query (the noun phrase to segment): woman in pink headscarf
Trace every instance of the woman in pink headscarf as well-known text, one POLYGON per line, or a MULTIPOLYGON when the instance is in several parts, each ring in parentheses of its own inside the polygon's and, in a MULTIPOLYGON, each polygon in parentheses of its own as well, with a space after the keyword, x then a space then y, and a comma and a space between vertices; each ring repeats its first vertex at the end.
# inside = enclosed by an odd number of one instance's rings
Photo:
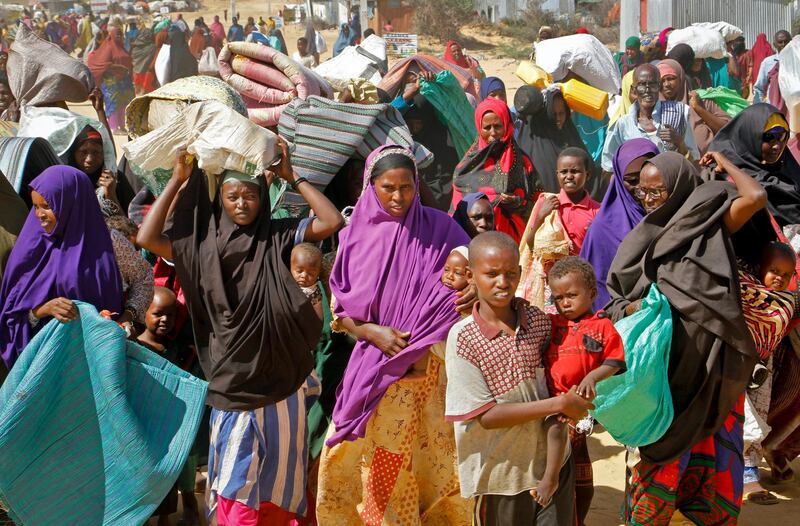
POLYGON ((118 27, 112 27, 109 31, 108 36, 99 47, 89 53, 86 62, 103 94, 104 104, 110 127, 114 131, 124 129, 125 119, 125 108, 134 96, 134 88, 132 78, 132 57, 124 48, 122 33, 118 27))
POLYGON ((225 29, 218 15, 215 15, 212 22, 209 26, 211 37, 212 45, 217 53, 218 55, 221 50, 226 34, 225 29))

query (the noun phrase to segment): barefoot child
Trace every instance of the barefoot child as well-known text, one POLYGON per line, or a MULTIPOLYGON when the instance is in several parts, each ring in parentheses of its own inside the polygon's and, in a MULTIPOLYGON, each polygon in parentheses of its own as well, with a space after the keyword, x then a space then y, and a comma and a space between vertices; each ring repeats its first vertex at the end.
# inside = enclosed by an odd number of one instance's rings
MULTIPOLYGON (((558 314, 550 315, 552 324, 552 336, 546 355, 546 369, 549 389, 552 395, 561 395, 577 385, 577 393, 591 402, 596 396, 596 384, 625 368, 623 343, 612 322, 603 312, 593 313, 592 305, 597 295, 596 277, 590 264, 581 258, 570 256, 558 261, 550 271, 548 279, 558 314)), ((591 462, 588 453, 585 434, 570 428, 570 439, 576 466, 576 509, 579 526, 583 525, 590 506, 593 494, 593 478, 591 462)), ((548 457, 548 470, 545 474, 544 480, 555 478, 558 467, 550 465, 548 457)))
MULTIPOLYGON (((198 376, 199 368, 196 353, 191 345, 182 345, 168 339, 176 321, 177 301, 175 294, 165 287, 155 287, 152 302, 145 316, 145 331, 137 337, 139 343, 181 368, 198 376)), ((186 526, 200 525, 199 510, 194 492, 197 454, 193 451, 187 459, 175 485, 153 515, 158 517, 158 526, 170 526, 169 516, 177 511, 177 494, 180 490, 183 507, 183 518, 180 523, 186 526)))
POLYGON ((574 466, 570 455, 561 449, 557 458, 560 474, 553 488, 551 505, 544 507, 533 499, 529 492, 541 485, 547 459, 547 423, 562 414, 571 419, 581 419, 593 405, 578 395, 574 387, 563 396, 549 397, 544 376, 544 352, 550 337, 550 320, 543 312, 514 297, 520 274, 518 249, 513 239, 503 233, 489 232, 474 237, 469 247, 469 276, 477 291, 478 299, 472 314, 454 326, 448 337, 445 362, 447 373, 446 418, 454 422, 461 494, 465 498, 475 497, 474 525, 555 526, 574 526, 574 466))
POLYGON ((321 250, 311 243, 300 243, 294 247, 291 253, 290 268, 293 277, 297 283, 311 302, 319 318, 323 319, 322 300, 322 284, 318 282, 322 269, 322 260, 323 256, 321 250))

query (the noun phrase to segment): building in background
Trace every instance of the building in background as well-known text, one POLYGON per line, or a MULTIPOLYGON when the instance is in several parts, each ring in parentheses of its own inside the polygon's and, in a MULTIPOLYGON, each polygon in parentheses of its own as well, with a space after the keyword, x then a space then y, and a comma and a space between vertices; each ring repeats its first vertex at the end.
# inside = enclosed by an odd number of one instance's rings
MULTIPOLYGON (((496 23, 504 19, 513 19, 521 17, 524 12, 528 7, 528 0, 475 0, 475 8, 477 12, 491 22, 496 23)), ((571 14, 575 12, 575 0, 543 0, 540 8, 559 14, 571 14)))
POLYGON ((796 13, 800 13, 798 1, 776 0, 620 0, 620 47, 624 46, 624 40, 630 36, 645 32, 656 32, 668 27, 682 28, 697 22, 708 22, 725 21, 742 29, 748 46, 752 44, 758 34, 764 32, 771 38, 776 31, 783 29, 791 31, 796 13))

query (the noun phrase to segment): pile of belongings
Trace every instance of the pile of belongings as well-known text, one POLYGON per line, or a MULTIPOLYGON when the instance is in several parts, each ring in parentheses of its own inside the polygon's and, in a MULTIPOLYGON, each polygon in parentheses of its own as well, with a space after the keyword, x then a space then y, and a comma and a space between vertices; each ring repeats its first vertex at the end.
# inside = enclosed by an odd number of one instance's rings
POLYGON ((386 64, 386 43, 384 39, 376 35, 370 35, 359 46, 348 46, 338 55, 314 68, 315 72, 324 78, 340 91, 342 86, 352 79, 363 78, 375 85, 379 84, 383 74, 387 72, 384 68, 386 64))
POLYGON ((94 80, 90 70, 83 62, 69 55, 58 46, 38 37, 25 24, 21 24, 8 54, 7 65, 8 81, 10 88, 20 107, 28 105, 41 106, 61 101, 74 102, 85 102, 95 86, 94 80))
POLYGON ((330 98, 334 96, 333 89, 329 83, 318 74, 294 61, 282 53, 270 47, 255 43, 239 42, 231 42, 224 46, 219 56, 219 72, 222 79, 241 94, 247 107, 250 119, 257 124, 268 127, 277 125, 280 115, 290 102, 297 98, 305 99, 312 94, 330 98))
POLYGON ((169 124, 160 127, 124 145, 123 149, 133 171, 156 196, 162 191, 172 173, 173 166, 180 150, 185 147, 188 153, 196 158, 198 167, 205 172, 209 180, 209 199, 213 198, 217 188, 217 176, 228 170, 239 172, 257 178, 277 160, 277 137, 271 132, 253 123, 244 116, 217 100, 207 100, 188 105, 172 118, 169 124))
POLYGON ((582 78, 585 83, 603 91, 614 94, 619 93, 621 89, 621 79, 618 68, 613 56, 607 47, 594 36, 586 34, 575 34, 562 37, 544 40, 535 44, 535 62, 557 82, 561 82, 571 72, 582 78))
POLYGON ((480 84, 469 71, 464 69, 441 58, 429 55, 419 54, 397 61, 380 82, 377 87, 385 91, 391 97, 396 97, 401 91, 406 82, 406 75, 411 72, 419 73, 424 72, 436 74, 444 70, 450 71, 467 94, 474 98, 478 97, 480 84))
POLYGON ((176 115, 183 109, 192 103, 208 100, 218 100, 241 115, 247 116, 247 110, 241 96, 232 88, 222 80, 207 76, 193 76, 183 78, 167 84, 147 94, 135 97, 126 108, 126 128, 133 139, 162 126, 170 124, 176 115))

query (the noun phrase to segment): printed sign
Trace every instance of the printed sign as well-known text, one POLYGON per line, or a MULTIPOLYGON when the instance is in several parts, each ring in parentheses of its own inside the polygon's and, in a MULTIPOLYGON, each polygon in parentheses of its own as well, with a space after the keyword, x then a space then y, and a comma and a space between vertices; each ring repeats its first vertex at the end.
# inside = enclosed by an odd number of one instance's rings
POLYGON ((418 34, 402 33, 386 33, 382 35, 386 43, 387 55, 395 57, 408 57, 417 54, 418 48, 418 34))

